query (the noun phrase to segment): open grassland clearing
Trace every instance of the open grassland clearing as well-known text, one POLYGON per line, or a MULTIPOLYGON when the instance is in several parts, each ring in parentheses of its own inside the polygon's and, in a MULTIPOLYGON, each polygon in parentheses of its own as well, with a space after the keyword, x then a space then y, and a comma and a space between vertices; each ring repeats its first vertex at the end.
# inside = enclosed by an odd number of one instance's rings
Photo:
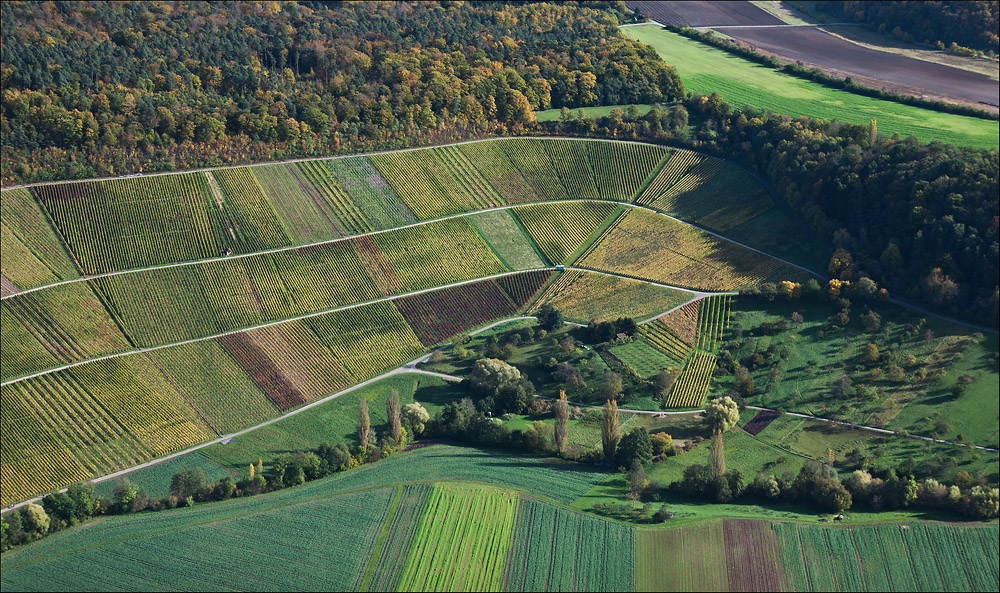
POLYGON ((4 590, 33 590, 39 587, 55 590, 92 590, 119 591, 178 589, 187 590, 268 589, 301 590, 356 590, 389 506, 394 489, 386 488, 345 495, 297 498, 298 491, 283 492, 294 496, 263 496, 221 504, 137 517, 116 517, 83 530, 71 530, 5 557, 2 577, 4 590), (57 550, 72 550, 68 555, 57 550))
POLYGON ((270 202, 293 244, 306 244, 338 238, 344 235, 342 225, 337 216, 335 209, 310 182, 298 163, 260 166, 252 168, 252 172, 270 202))
POLYGON ((507 295, 492 279, 478 282, 404 297, 394 301, 424 345, 429 347, 439 343, 448 338, 490 321, 515 314, 516 308, 507 295))
MULTIPOLYGON (((723 335, 724 347, 749 370, 755 387, 747 402, 753 405, 842 419, 866 425, 905 429, 911 433, 953 440, 961 434, 963 441, 990 446, 997 446, 997 420, 980 411, 995 404, 1000 382, 996 361, 999 341, 995 335, 984 335, 966 327, 931 317, 923 318, 919 312, 889 304, 872 304, 870 311, 877 315, 877 328, 872 324, 876 319, 861 305, 852 305, 847 326, 841 327, 830 320, 841 309, 837 303, 771 302, 764 311, 758 303, 736 297, 732 304, 731 330, 723 335), (792 313, 798 313, 803 321, 792 323, 792 313), (754 363, 754 353, 762 355, 759 363, 754 363), (877 353, 877 361, 865 353, 877 353)), ((713 393, 721 394, 734 387, 734 375, 724 375, 713 381, 713 393)))
POLYGON ((612 320, 622 317, 629 317, 637 320, 641 320, 684 303, 691 295, 686 292, 658 286, 635 280, 595 273, 586 272, 581 274, 557 294, 547 299, 546 302, 562 312, 569 320, 586 323, 592 320, 612 320))
POLYGON ((4 233, 0 239, 0 271, 23 289, 42 284, 47 281, 72 279, 79 276, 79 272, 70 257, 61 239, 51 226, 43 210, 27 188, 17 188, 0 192, 0 219, 4 233))
POLYGON ((424 225, 380 233, 371 238, 406 291, 413 291, 509 271, 465 218, 455 218, 424 225))
POLYGON ((731 290, 741 286, 785 280, 805 280, 809 274, 775 259, 646 210, 632 209, 576 264, 580 267, 613 272, 637 278, 701 290, 731 290))
POLYGON ((456 486, 435 486, 429 496, 397 587, 401 591, 500 591, 503 583, 504 564, 511 541, 519 497, 513 493, 486 487, 456 486))
POLYGON ((324 160, 319 162, 332 172, 337 181, 372 227, 376 230, 392 228, 416 222, 417 218, 395 193, 387 182, 367 157, 359 156, 324 160))
POLYGON ((505 209, 486 212, 469 217, 469 220, 502 261, 512 270, 522 270, 541 267, 545 265, 540 255, 536 250, 531 240, 510 211, 505 209))
POLYGON ((123 351, 129 348, 128 340, 87 283, 80 282, 63 285, 47 290, 18 295, 4 300, 0 305, 6 328, 14 330, 10 333, 5 332, 0 338, 4 353, 3 380, 20 375, 46 370, 33 365, 49 363, 49 357, 45 356, 39 345, 60 362, 66 363, 79 361, 102 355, 123 351))
POLYGON ((669 63, 675 65, 688 90, 706 95, 717 91, 732 105, 748 105, 793 117, 806 116, 866 125, 872 119, 876 119, 880 133, 889 135, 914 136, 923 142, 936 141, 979 148, 998 148, 998 122, 933 111, 828 88, 816 83, 794 77, 665 30, 658 26, 650 25, 622 28, 623 34, 652 46, 669 63))
POLYGON ((994 591, 1000 579, 1000 571, 996 559, 1000 553, 998 530, 996 524, 986 527, 964 527, 955 525, 922 523, 892 524, 844 528, 810 526, 786 523, 774 524, 786 577, 787 587, 789 591, 850 590, 906 591, 940 591, 945 590, 994 591))
POLYGON ((506 591, 634 591, 635 534, 633 529, 620 523, 583 514, 530 498, 522 498, 518 506, 517 519, 505 565, 503 584, 506 591))
POLYGON ((209 208, 213 202, 205 175, 201 173, 182 174, 38 186, 33 191, 49 214, 84 272, 90 274, 218 256, 226 243, 219 243, 220 229, 213 228, 209 208))
POLYGON ((565 203, 538 204, 515 207, 514 212, 550 262, 557 264, 567 263, 570 256, 588 241, 590 237, 603 226, 618 209, 618 205, 599 202, 569 202, 565 203))

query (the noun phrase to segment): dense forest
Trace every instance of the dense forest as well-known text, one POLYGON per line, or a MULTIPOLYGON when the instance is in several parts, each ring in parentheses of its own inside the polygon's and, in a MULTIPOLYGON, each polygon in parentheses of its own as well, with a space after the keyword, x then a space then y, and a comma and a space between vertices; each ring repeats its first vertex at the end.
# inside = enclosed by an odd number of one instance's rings
POLYGON ((891 34, 904 41, 949 47, 954 43, 957 47, 995 54, 1000 53, 1000 38, 998 34, 1000 7, 995 0, 923 0, 917 1, 897 0, 893 1, 875 0, 829 0, 815 3, 816 8, 830 15, 835 19, 867 24, 886 34, 891 34))
POLYGON ((533 121, 535 109, 650 102, 683 98, 683 86, 677 74, 650 49, 617 33, 625 5, 611 2, 526 4, 439 2, 298 3, 294 2, 214 3, 3 2, 2 7, 2 118, 4 183, 122 173, 399 146, 445 140, 464 135, 506 132, 533 121))

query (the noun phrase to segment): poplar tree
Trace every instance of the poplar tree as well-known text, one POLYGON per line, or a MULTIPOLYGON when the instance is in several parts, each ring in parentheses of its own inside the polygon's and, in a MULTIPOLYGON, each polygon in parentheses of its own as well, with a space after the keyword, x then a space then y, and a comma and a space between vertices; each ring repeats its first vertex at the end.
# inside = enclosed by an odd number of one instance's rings
POLYGON ((613 463, 615 456, 620 434, 619 433, 618 408, 616 400, 607 400, 604 407, 602 430, 602 439, 604 458, 607 463, 613 463))
POLYGON ((560 390, 560 396, 554 408, 555 423, 554 432, 554 438, 556 449, 560 454, 564 452, 568 433, 568 429, 569 409, 567 400, 565 390, 560 390))
POLYGON ((400 400, 398 391, 393 389, 389 392, 386 403, 387 416, 390 434, 394 441, 399 444, 402 437, 402 430, 400 414, 400 400))

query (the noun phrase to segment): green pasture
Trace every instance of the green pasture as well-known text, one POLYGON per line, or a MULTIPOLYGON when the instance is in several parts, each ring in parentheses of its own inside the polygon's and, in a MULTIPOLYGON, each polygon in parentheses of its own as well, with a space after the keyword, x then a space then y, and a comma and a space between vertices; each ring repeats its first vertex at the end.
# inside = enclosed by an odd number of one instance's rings
POLYGON ((734 107, 749 105, 794 117, 805 116, 868 125, 870 119, 877 119, 879 133, 887 135, 914 136, 922 142, 936 141, 979 148, 997 148, 1000 144, 1000 123, 993 121, 943 113, 853 94, 794 77, 665 30, 655 25, 644 25, 620 29, 625 35, 652 46, 666 62, 677 69, 687 90, 705 95, 717 92, 734 107))

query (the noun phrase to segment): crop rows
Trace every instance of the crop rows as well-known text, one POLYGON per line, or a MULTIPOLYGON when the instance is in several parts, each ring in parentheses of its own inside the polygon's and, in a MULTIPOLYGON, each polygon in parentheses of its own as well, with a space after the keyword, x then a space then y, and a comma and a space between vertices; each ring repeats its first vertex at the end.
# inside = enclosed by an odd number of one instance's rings
POLYGON ((19 292, 18 284, 25 289, 54 282, 59 280, 8 227, 4 222, 0 221, 0 273, 2 273, 2 296, 19 292), (8 278, 8 273, 13 279, 8 278))
POLYGON ((465 488, 436 486, 431 493, 412 544, 398 587, 399 591, 498 591, 502 586, 504 565, 511 539, 518 499, 513 493, 478 487, 465 488))
POLYGON ((842 529, 780 523, 773 526, 777 536, 789 590, 866 590, 893 591, 994 590, 1000 577, 1000 569, 996 561, 1000 548, 997 527, 966 527, 944 524, 891 524, 842 529))
POLYGON ((297 168, 301 173, 316 189, 339 219, 342 226, 347 234, 358 234, 373 230, 373 226, 364 214, 357 206, 335 177, 331 169, 322 161, 304 161, 297 164, 297 168))
POLYGON ((248 331, 244 333, 255 344, 280 375, 306 403, 339 391, 355 381, 339 362, 335 360, 330 350, 322 344, 316 335, 303 320, 289 322, 248 331))
POLYGON ((634 531, 629 526, 562 508, 530 498, 522 498, 518 507, 517 520, 503 576, 504 589, 508 591, 634 591, 634 531))
POLYGON ((502 147, 502 143, 507 141, 502 139, 488 142, 478 142, 460 145, 457 148, 473 163, 478 167, 480 173, 503 198, 508 203, 514 204, 540 200, 534 189, 511 161, 502 147))
POLYGON ((33 189, 50 215, 85 273, 91 274, 215 256, 221 251, 206 208, 211 199, 205 175, 193 173, 42 186, 33 189))
MULTIPOLYGON (((496 140, 500 147, 506 154, 512 164, 520 173, 531 189, 534 197, 527 201, 544 201, 565 199, 572 197, 562 183, 556 169, 545 148, 544 141, 518 138, 496 140)), ((509 200, 515 203, 519 200, 509 200)))
POLYGON ((689 358, 683 370, 675 383, 665 404, 667 408, 674 407, 689 408, 701 406, 703 402, 709 386, 715 366, 715 355, 700 351, 694 351, 693 355, 689 358))
POLYGON ((475 201, 435 156, 433 150, 418 150, 405 152, 385 153, 371 156, 370 159, 393 189, 419 220, 428 220, 447 215, 460 213, 472 209, 475 201))
POLYGON ((338 238, 344 235, 342 224, 339 220, 335 210, 308 179, 298 163, 261 166, 253 168, 253 173, 287 231, 294 244, 311 243, 338 238))
POLYGON ((521 270, 542 267, 544 263, 525 232, 509 210, 495 210, 471 216, 469 220, 501 260, 512 270, 521 270))
POLYGON ((716 295, 701 299, 701 309, 699 317, 698 348, 707 352, 714 351, 724 332, 727 328, 731 303, 731 298, 727 295, 716 295))
POLYGON ((516 313, 516 308, 503 290, 492 280, 478 282, 404 297, 395 301, 400 310, 409 322, 415 333, 426 346, 432 346, 450 337, 487 322, 516 313))
POLYGON ((658 321, 653 321, 639 326, 639 336, 653 347, 679 362, 685 361, 690 354, 692 347, 680 339, 663 324, 658 321))
POLYGON ((376 549, 370 560, 366 575, 370 579, 363 581, 359 590, 364 591, 395 591, 402 572, 404 562, 410 550, 410 546, 431 488, 424 484, 408 484, 398 488, 402 490, 383 527, 383 532, 380 537, 382 541, 376 543, 376 549))
POLYGON ((74 362, 127 349, 129 344, 117 325, 86 283, 72 283, 7 299, 0 305, 7 329, 13 330, 0 336, 7 371, 2 373, 5 380, 18 375, 43 370, 33 364, 49 360, 29 336, 60 362, 74 362))
POLYGON ((577 261, 584 261, 590 253, 609 235, 613 232, 616 227, 627 215, 631 210, 628 208, 623 208, 606 228, 577 259, 577 261))
POLYGON ((487 209, 501 206, 506 203, 468 157, 456 146, 448 146, 432 149, 428 151, 441 162, 453 178, 458 182, 458 186, 465 191, 455 196, 462 200, 460 203, 466 211, 487 209))
POLYGON ((630 203, 649 174, 661 160, 665 153, 665 148, 643 144, 598 142, 589 142, 588 146, 591 166, 595 173, 597 186, 601 191, 603 199, 630 203))
POLYGON ((473 227, 463 218, 453 218, 429 224, 380 233, 371 237, 406 291, 418 290, 495 274, 508 271, 473 227))
POLYGON ((737 226, 774 207, 774 203, 766 191, 752 175, 721 160, 710 158, 702 161, 687 174, 659 196, 651 205, 686 220, 720 231, 725 231, 737 226))
POLYGON ((497 284, 506 291, 512 301, 518 309, 528 306, 535 301, 536 297, 549 280, 553 277, 554 272, 547 270, 538 270, 504 276, 496 279, 497 284))
POLYGON ((391 302, 379 302, 310 318, 306 321, 322 343, 331 350, 340 364, 359 382, 409 361, 424 352, 424 348, 399 311, 391 302))
POLYGON ((700 306, 700 301, 693 301, 686 304, 682 307, 658 318, 658 320, 665 325, 678 337, 689 344, 693 345, 698 338, 698 326, 700 306))
POLYGON ((59 366, 59 360, 39 340, 24 323, 19 320, 5 302, 0 307, 0 337, 3 347, 2 351, 3 355, 0 359, 0 375, 4 380, 33 373, 38 370, 59 366))
POLYGON ((655 348, 644 341, 639 340, 610 348, 609 352, 621 362, 632 366, 643 377, 652 377, 669 366, 675 366, 672 357, 655 348))
MULTIPOLYGON (((590 142, 567 141, 557 140, 541 140, 559 177, 566 190, 566 197, 573 199, 602 199, 603 197, 598 187, 589 157, 590 142)), ((616 144, 615 149, 621 146, 616 144)))
POLYGON ((784 280, 805 280, 808 274, 772 258, 651 212, 636 209, 630 211, 602 241, 577 265, 593 269, 611 271, 633 277, 702 290, 731 290, 740 286, 784 280))
POLYGON ((636 200, 638 204, 647 205, 651 204, 705 158, 698 154, 684 149, 675 149, 671 154, 663 167, 636 200))
POLYGON ((360 156, 325 160, 320 162, 331 171, 339 183, 370 224, 377 230, 392 228, 416 222, 417 218, 393 191, 391 187, 367 157, 360 156))
POLYGON ((2 387, 2 409, 4 430, 2 499, 4 504, 87 477, 98 475, 160 456, 182 447, 205 439, 209 435, 201 424, 183 414, 178 407, 180 397, 146 360, 138 357, 102 360, 2 387))
POLYGON ((251 379, 247 372, 213 339, 151 351, 146 355, 185 402, 210 429, 217 434, 224 434, 238 430, 274 415, 276 408, 251 379))
POLYGON ((4 229, 0 251, 0 271, 12 281, 22 288, 30 288, 51 280, 32 282, 31 278, 50 277, 56 281, 79 277, 79 272, 69 256, 60 239, 49 223, 42 209, 27 188, 17 188, 0 192, 0 223, 4 229), (37 260, 40 265, 22 269, 12 255, 16 248, 23 256, 30 255, 30 259, 37 260))
POLYGON ((535 301, 535 303, 530 310, 536 310, 538 306, 554 299, 585 274, 585 272, 578 270, 569 270, 557 273, 556 279, 548 284, 535 301))
POLYGON ((249 167, 238 167, 216 170, 211 173, 220 185, 225 196, 230 218, 235 224, 236 240, 242 249, 233 251, 250 252, 289 245, 290 241, 286 235, 282 224, 249 167))
POLYGON ((551 263, 558 264, 562 263, 572 254, 592 235, 617 208, 614 204, 598 202, 572 202, 566 203, 537 204, 515 207, 514 212, 551 263))
POLYGON ((731 589, 726 564, 726 546, 722 523, 716 522, 686 527, 682 529, 636 530, 636 591, 726 591, 739 589, 731 589))
POLYGON ((779 417, 779 412, 768 410, 761 410, 749 421, 743 425, 742 429, 749 434, 755 436, 761 433, 772 422, 779 417))
POLYGON ((584 323, 594 320, 607 320, 624 316, 640 320, 665 309, 669 309, 687 300, 687 293, 634 280, 596 273, 585 273, 563 288, 558 294, 548 297, 546 301, 564 313, 567 318, 584 323))

